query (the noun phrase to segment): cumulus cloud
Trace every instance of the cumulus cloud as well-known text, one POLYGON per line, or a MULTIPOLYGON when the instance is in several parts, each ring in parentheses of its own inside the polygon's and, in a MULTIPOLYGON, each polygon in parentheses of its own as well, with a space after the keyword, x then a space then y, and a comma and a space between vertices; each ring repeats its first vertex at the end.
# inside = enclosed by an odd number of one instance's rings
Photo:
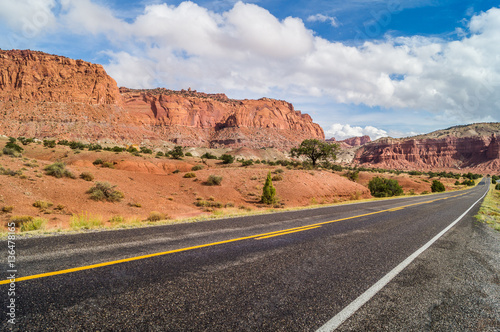
POLYGON ((56 4, 56 0, 23 0, 9 1, 5 0, 0 2, 0 20, 5 23, 19 33, 25 38, 34 38, 47 29, 54 27, 56 20, 55 16, 52 11, 56 4))
POLYGON ((342 140, 353 137, 360 137, 366 135, 370 136, 371 139, 374 140, 379 138, 388 136, 387 132, 384 130, 376 128, 372 126, 361 127, 359 126, 352 126, 348 124, 332 124, 325 132, 325 137, 333 137, 337 140, 342 140))
MULTIPOLYGON (((154 87, 160 85, 176 89, 190 87, 207 91, 220 91, 242 95, 269 95, 277 91, 282 95, 301 97, 306 96, 322 97, 341 103, 402 110, 425 110, 464 122, 488 118, 499 120, 500 94, 496 93, 500 83, 500 8, 494 8, 472 17, 458 40, 449 40, 419 36, 373 40, 358 46, 352 46, 322 38, 306 27, 301 19, 292 17, 279 19, 260 6, 239 1, 218 12, 188 1, 176 5, 160 4, 147 5, 140 14, 125 21, 103 3, 86 0, 61 0, 61 13, 56 17, 51 12, 56 0, 0 1, 0 16, 12 26, 22 30, 24 19, 30 20, 41 10, 48 13, 45 21, 52 26, 54 19, 66 33, 104 36, 109 42, 109 49, 105 50, 110 59, 106 69, 122 85, 132 87, 154 87)), ((319 14, 308 17, 308 21, 336 23, 334 17, 319 14)))
POLYGON ((336 27, 339 25, 336 18, 334 17, 329 16, 321 14, 317 14, 315 15, 310 15, 307 19, 307 21, 312 22, 321 22, 323 23, 328 22, 331 26, 336 27))

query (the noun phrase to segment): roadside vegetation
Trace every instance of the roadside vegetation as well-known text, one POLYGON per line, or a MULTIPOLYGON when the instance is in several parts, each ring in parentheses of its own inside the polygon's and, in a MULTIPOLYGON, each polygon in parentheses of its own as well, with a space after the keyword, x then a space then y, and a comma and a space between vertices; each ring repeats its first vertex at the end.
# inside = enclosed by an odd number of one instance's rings
POLYGON ((500 232, 500 186, 493 181, 490 186, 489 191, 484 200, 480 208, 478 214, 474 217, 479 221, 487 224, 495 230, 500 232))

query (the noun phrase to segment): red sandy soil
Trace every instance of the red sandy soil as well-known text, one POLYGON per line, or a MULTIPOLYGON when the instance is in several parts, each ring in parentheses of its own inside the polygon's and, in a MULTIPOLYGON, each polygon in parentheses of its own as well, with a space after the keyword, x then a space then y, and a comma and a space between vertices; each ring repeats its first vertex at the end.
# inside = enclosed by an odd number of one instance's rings
MULTIPOLYGON (((12 215, 38 216, 49 220, 48 229, 68 228, 71 215, 87 212, 101 217, 106 221, 115 216, 145 220, 152 211, 158 211, 173 219, 177 219, 213 213, 210 209, 194 206, 198 199, 211 200, 230 206, 227 211, 266 209, 270 207, 259 203, 267 173, 281 169, 282 180, 273 182, 282 207, 296 207, 314 204, 324 204, 371 197, 366 185, 373 176, 396 178, 407 193, 412 189, 417 193, 430 190, 430 181, 420 177, 403 174, 399 176, 361 172, 357 183, 348 180, 342 174, 324 170, 298 170, 260 164, 244 167, 239 163, 224 165, 219 160, 208 160, 204 165, 200 158, 186 157, 181 160, 174 160, 163 157, 158 159, 151 155, 135 156, 128 153, 73 151, 69 147, 59 146, 53 149, 44 148, 41 144, 26 145, 22 158, 14 158, 6 155, 0 156, 0 166, 13 170, 22 170, 23 176, 0 175, 0 209, 5 206, 13 206, 12 213, 0 213, 0 220, 4 226, 12 215), (92 201, 86 191, 97 181, 108 181, 124 194, 124 200, 115 203, 92 201), (44 167, 56 161, 63 161, 77 179, 64 178, 58 179, 45 174, 44 167), (211 174, 223 176, 221 186, 208 186, 204 183, 211 174), (44 212, 32 205, 37 200, 50 201, 54 205, 44 212), (196 178, 182 177, 195 165, 203 165, 203 169, 195 172, 196 178), (96 159, 114 163, 114 169, 92 165, 96 159), (86 181, 78 177, 83 172, 91 172, 95 177, 93 182, 86 181), (59 205, 65 206, 61 211, 54 208, 59 205)), ((454 179, 441 179, 448 189, 455 189, 454 179)))

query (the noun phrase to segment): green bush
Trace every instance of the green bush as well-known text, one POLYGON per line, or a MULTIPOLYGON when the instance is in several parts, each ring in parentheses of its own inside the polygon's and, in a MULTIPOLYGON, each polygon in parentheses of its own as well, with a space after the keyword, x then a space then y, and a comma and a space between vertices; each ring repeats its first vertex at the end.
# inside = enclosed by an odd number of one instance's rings
POLYGON ((25 215, 19 215, 17 216, 12 216, 9 221, 10 223, 14 223, 15 225, 15 227, 19 227, 26 223, 32 222, 34 219, 34 217, 25 215))
POLYGON ((94 177, 92 173, 88 172, 83 172, 80 174, 80 178, 86 181, 93 181, 94 179, 94 177))
POLYGON ((210 186, 219 185, 221 185, 222 179, 223 179, 222 176, 213 175, 209 175, 209 176, 207 180, 206 184, 210 186))
POLYGON ((263 188, 263 193, 261 197, 261 202, 265 204, 270 205, 277 203, 276 190, 273 185, 272 182, 271 172, 269 172, 267 176, 267 178, 263 188))
POLYGON ((500 183, 498 184, 496 184, 495 188, 496 190, 500 190, 500 183))
POLYGON ((250 160, 242 160, 241 165, 242 166, 244 167, 253 165, 253 160, 249 159, 250 160))
POLYGON ((3 206, 0 210, 3 213, 11 213, 13 211, 14 207, 12 206, 3 206))
POLYGON ((93 163, 93 165, 101 165, 105 162, 101 159, 96 159, 93 163))
POLYGON ((444 184, 438 180, 433 180, 431 187, 431 191, 434 192, 444 192, 446 190, 444 184))
POLYGON ((125 197, 122 192, 115 190, 116 185, 112 185, 107 182, 96 182, 95 185, 88 190, 87 193, 90 194, 90 198, 97 201, 101 201, 118 202, 125 197))
POLYGON ((348 171, 345 176, 350 180, 354 182, 356 182, 358 180, 359 176, 359 170, 354 170, 352 171, 348 171))
POLYGON ((387 179, 378 177, 374 177, 376 178, 371 179, 368 185, 370 191, 372 196, 377 197, 387 197, 398 196, 403 194, 403 189, 399 184, 397 180, 391 179, 387 179))
POLYGON ((156 153, 156 157, 160 158, 161 157, 165 156, 166 155, 162 152, 160 151, 156 153))
POLYGON ((201 165, 196 165, 192 167, 191 171, 195 171, 202 170, 203 168, 203 166, 201 165))
POLYGON ((208 152, 207 152, 200 157, 203 159, 217 159, 217 157, 216 156, 211 154, 208 152))
POLYGON ((152 154, 153 152, 152 150, 146 147, 140 147, 140 153, 147 154, 152 154))
POLYGON ((43 140, 43 143, 44 147, 51 148, 55 148, 56 146, 56 141, 54 140, 43 140))
POLYGON ((475 181, 471 179, 467 179, 463 181, 462 184, 463 185, 469 186, 473 186, 475 185, 475 181))
POLYGON ((123 223, 125 221, 124 217, 119 215, 114 215, 116 216, 111 217, 109 221, 109 222, 113 224, 116 223, 123 223))
POLYGON ((184 154, 186 155, 184 156, 189 157, 193 157, 192 153, 190 152, 188 152, 184 154))
POLYGON ((36 217, 29 221, 22 223, 20 227, 20 231, 22 232, 38 230, 45 229, 47 223, 47 219, 38 217, 36 217))
POLYGON ((235 159, 234 156, 227 154, 223 154, 219 159, 223 161, 223 164, 229 164, 233 163, 235 159))
POLYGON ((75 177, 70 171, 66 169, 66 165, 64 163, 60 162, 56 162, 56 163, 46 166, 45 169, 46 174, 58 178, 66 177, 71 178, 75 178, 75 177))
POLYGON ((284 178, 280 175, 275 175, 272 177, 272 181, 282 181, 283 179, 284 178))
POLYGON ((187 178, 192 178, 196 177, 196 174, 192 172, 189 172, 183 175, 185 176, 182 177, 187 178))
POLYGON ((102 165, 102 167, 107 168, 109 168, 114 169, 115 167, 114 168, 114 163, 112 162, 103 162, 102 165))

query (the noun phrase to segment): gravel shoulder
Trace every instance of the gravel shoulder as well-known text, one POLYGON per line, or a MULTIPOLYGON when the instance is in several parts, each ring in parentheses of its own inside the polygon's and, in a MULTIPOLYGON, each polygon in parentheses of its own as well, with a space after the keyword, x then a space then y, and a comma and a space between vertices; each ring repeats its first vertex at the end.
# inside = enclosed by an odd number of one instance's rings
POLYGON ((363 307, 340 327, 337 331, 393 331, 397 330, 414 331, 500 331, 500 234, 486 225, 477 222, 472 216, 477 212, 478 207, 412 263, 363 307))

